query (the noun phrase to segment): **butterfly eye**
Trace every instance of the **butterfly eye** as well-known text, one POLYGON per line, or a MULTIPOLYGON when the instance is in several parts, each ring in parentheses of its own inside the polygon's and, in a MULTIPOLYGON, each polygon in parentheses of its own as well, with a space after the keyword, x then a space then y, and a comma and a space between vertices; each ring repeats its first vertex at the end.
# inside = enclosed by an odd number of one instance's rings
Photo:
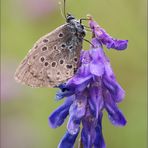
POLYGON ((86 34, 86 32, 84 30, 82 33, 83 38, 86 34))
POLYGON ((64 36, 63 33, 60 33, 59 36, 61 38, 64 36))

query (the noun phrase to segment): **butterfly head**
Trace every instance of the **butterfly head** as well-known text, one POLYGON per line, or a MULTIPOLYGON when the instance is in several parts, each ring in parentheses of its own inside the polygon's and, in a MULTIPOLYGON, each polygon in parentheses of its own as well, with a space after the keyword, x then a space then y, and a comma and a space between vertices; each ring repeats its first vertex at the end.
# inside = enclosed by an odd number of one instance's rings
POLYGON ((83 25, 81 24, 80 20, 74 19, 76 18, 72 15, 68 13, 67 12, 66 21, 66 22, 73 26, 76 30, 76 34, 79 35, 77 36, 83 39, 85 37, 86 33, 86 32, 83 25))
POLYGON ((76 18, 75 17, 69 13, 67 13, 66 20, 67 24, 68 23, 72 20, 76 18))

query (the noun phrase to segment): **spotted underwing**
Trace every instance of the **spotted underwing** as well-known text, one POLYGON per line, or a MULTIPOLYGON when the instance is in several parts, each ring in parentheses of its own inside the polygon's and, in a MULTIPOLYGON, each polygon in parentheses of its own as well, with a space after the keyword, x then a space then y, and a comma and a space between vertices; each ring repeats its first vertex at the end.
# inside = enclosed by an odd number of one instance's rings
POLYGON ((85 34, 85 30, 83 25, 82 25, 80 20, 76 20, 71 14, 67 14, 66 17, 66 23, 57 28, 39 39, 30 50, 17 69, 15 75, 15 79, 20 83, 28 85, 32 87, 55 87, 66 81, 72 77, 76 71, 78 67, 82 45, 85 34))

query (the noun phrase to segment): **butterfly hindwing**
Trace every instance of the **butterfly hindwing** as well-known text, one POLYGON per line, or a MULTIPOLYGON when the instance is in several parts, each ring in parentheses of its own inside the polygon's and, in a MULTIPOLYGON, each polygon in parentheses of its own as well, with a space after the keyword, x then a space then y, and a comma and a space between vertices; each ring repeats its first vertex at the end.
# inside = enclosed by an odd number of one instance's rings
POLYGON ((80 55, 80 51, 82 48, 82 41, 80 41, 76 35, 75 30, 68 24, 64 24, 55 30, 39 39, 35 44, 33 48, 29 51, 27 55, 21 63, 18 68, 15 74, 15 79, 20 82, 27 85, 34 87, 52 87, 57 86, 73 76, 75 71, 77 68, 79 60, 80 55))

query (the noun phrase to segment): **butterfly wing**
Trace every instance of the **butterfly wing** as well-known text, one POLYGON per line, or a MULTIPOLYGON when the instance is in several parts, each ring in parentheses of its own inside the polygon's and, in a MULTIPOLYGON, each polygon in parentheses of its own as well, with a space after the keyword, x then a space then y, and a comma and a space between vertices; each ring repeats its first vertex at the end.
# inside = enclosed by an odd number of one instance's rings
POLYGON ((15 75, 15 79, 19 82, 34 87, 52 87, 57 86, 73 76, 78 66, 79 59, 80 55, 80 52, 82 48, 82 41, 77 37, 75 31, 77 31, 68 24, 64 24, 55 30, 39 39, 35 44, 33 48, 29 51, 27 55, 21 63, 16 71, 15 75))

